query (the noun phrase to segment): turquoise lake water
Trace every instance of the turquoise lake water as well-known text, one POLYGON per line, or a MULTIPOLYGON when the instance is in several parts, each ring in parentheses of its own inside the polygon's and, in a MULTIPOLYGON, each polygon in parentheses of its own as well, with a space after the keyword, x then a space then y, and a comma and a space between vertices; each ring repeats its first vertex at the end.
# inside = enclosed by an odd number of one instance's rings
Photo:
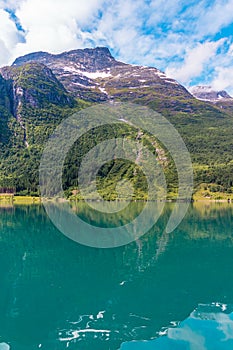
MULTIPOLYGON (((0 350, 32 350, 36 349, 57 350, 63 349, 94 350, 217 350, 233 349, 233 204, 193 203, 181 225, 172 234, 163 234, 173 205, 168 204, 156 225, 146 234, 135 242, 118 248, 104 249, 87 247, 72 241, 66 237, 55 228, 47 216, 42 206, 0 206, 0 350)), ((80 217, 98 226, 115 225, 114 219, 96 215, 88 215, 88 210, 84 205, 72 208, 80 217)), ((140 211, 141 203, 135 203, 121 220, 126 221, 140 211)))

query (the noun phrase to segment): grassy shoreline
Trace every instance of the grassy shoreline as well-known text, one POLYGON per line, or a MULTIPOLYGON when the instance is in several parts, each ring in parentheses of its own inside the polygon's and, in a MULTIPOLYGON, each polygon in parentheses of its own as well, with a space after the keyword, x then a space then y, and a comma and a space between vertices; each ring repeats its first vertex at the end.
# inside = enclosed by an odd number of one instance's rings
POLYGON ((197 201, 215 201, 222 202, 220 201, 226 202, 230 201, 233 202, 233 193, 215 192, 211 192, 208 190, 201 188, 194 192, 193 196, 193 200, 196 202, 197 201))
MULTIPOLYGON (((0 206, 3 205, 25 205, 36 204, 40 204, 43 202, 42 201, 41 197, 25 196, 13 196, 1 195, 0 198, 0 206)), ((204 202, 209 203, 207 202, 220 203, 233 203, 233 194, 229 195, 221 193, 215 193, 211 196, 203 196, 203 194, 198 191, 193 196, 193 198, 192 202, 204 202)), ((66 200, 64 199, 58 199, 57 202, 62 202, 67 201, 78 202, 81 200, 77 199, 71 198, 66 200)), ((167 202, 175 202, 176 198, 172 199, 168 199, 167 202)), ((137 201, 141 201, 139 200, 134 200, 137 201)))
POLYGON ((41 204, 41 199, 40 197, 26 196, 13 196, 1 195, 0 198, 0 207, 2 203, 3 204, 20 204, 24 205, 35 204, 41 204))

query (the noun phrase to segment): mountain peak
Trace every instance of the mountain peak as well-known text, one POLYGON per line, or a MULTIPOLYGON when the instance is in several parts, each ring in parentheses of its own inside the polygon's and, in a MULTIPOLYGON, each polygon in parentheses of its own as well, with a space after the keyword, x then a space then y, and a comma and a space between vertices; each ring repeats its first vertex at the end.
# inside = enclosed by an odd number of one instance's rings
POLYGON ((19 57, 13 62, 12 66, 18 66, 22 65, 26 63, 37 61, 40 61, 42 64, 42 61, 46 61, 48 58, 48 57, 52 56, 52 55, 46 52, 40 51, 36 52, 35 52, 24 55, 19 57))
POLYGON ((47 52, 40 51, 27 54, 23 56, 19 57, 13 62, 12 66, 19 66, 29 62, 36 61, 47 65, 52 61, 50 60, 57 61, 61 60, 68 61, 66 60, 73 61, 82 61, 86 62, 91 61, 88 63, 93 63, 93 61, 99 61, 101 60, 106 63, 107 62, 115 61, 114 57, 111 55, 110 50, 106 47, 97 47, 95 48, 76 49, 57 54, 51 54, 47 52))
POLYGON ((220 100, 228 100, 233 98, 224 90, 219 90, 221 91, 215 90, 210 86, 206 85, 197 85, 199 86, 194 86, 191 88, 190 89, 191 94, 198 99, 205 101, 216 102, 220 100))

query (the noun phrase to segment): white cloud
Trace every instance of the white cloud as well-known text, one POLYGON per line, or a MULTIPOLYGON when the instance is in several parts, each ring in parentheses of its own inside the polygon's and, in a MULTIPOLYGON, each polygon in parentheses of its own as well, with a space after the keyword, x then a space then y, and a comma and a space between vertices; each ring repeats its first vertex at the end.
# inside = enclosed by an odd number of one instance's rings
POLYGON ((18 56, 31 52, 41 50, 56 53, 77 48, 92 47, 99 45, 109 47, 117 58, 126 62, 154 66, 167 72, 171 76, 186 84, 198 77, 219 86, 233 86, 230 80, 232 76, 231 70, 232 58, 229 49, 232 40, 229 36, 228 48, 224 50, 225 41, 216 41, 215 35, 226 26, 233 22, 233 0, 193 0, 187 4, 186 0, 169 1, 163 0, 90 0, 86 1, 76 0, 0 0, 0 57, 0 65, 9 64, 18 56), (11 18, 4 8, 15 11, 17 17, 25 33, 20 32, 11 18))
POLYGON ((98 23, 96 30, 93 34, 94 41, 98 41, 104 45, 110 46, 117 54, 120 59, 126 62, 150 65, 154 65, 159 64, 161 69, 161 64, 165 65, 167 60, 170 56, 174 56, 184 52, 187 41, 182 33, 169 32, 163 33, 159 25, 165 20, 165 14, 172 20, 172 16, 175 12, 177 7, 169 2, 169 7, 164 0, 154 1, 149 4, 142 0, 127 0, 119 0, 112 3, 112 6, 107 7, 98 23))
POLYGON ((17 44, 21 39, 20 33, 18 31, 14 22, 10 19, 10 15, 5 11, 1 9, 0 10, 0 66, 6 64, 11 56, 11 52, 14 51, 15 48, 17 44))
POLYGON ((216 91, 217 90, 226 90, 232 97, 233 95, 233 44, 229 44, 227 48, 216 57, 214 71, 212 75, 210 83, 216 91))
MULTIPOLYGON (((80 2, 76 0, 56 0, 56 7, 53 0, 22 0, 17 2, 18 4, 16 14, 22 26, 26 30, 25 39, 26 43, 19 43, 12 54, 12 61, 15 57, 29 52, 41 50, 45 51, 56 52, 89 46, 104 45, 108 46, 118 55, 120 59, 129 62, 153 65, 164 62, 170 56, 181 52, 180 47, 185 45, 181 36, 174 33, 169 33, 160 38, 161 34, 161 30, 156 31, 155 27, 157 23, 166 17, 172 21, 172 17, 177 10, 181 8, 181 0, 168 5, 165 0, 153 1, 150 3, 140 0, 118 0, 114 1, 94 0, 90 0, 87 2, 80 2), (103 16, 98 16, 100 10, 103 16)), ((8 0, 9 6, 11 1, 8 0)))
POLYGON ((17 2, 14 0, 0 0, 0 8, 4 9, 5 8, 11 9, 15 9, 19 6, 20 2, 21 1, 17 1, 17 2))
POLYGON ((233 96, 233 68, 232 66, 227 68, 221 67, 217 67, 216 70, 216 77, 212 80, 211 84, 214 89, 217 90, 227 90, 230 95, 233 96))
POLYGON ((203 73, 205 67, 215 55, 217 50, 222 43, 223 45, 224 39, 222 39, 215 42, 210 42, 198 43, 197 46, 191 49, 187 50, 185 57, 184 62, 182 66, 178 65, 176 68, 172 66, 167 68, 166 72, 168 75, 173 77, 182 83, 189 84, 191 79, 196 77, 203 73))
POLYGON ((202 7, 202 9, 199 13, 198 19, 196 23, 196 29, 199 35, 215 34, 219 32, 222 28, 232 23, 233 19, 233 0, 219 0, 212 4, 212 6, 206 7, 202 7))
POLYGON ((185 3, 185 1, 179 0, 175 1, 159 0, 153 0, 152 2, 151 0, 150 11, 150 15, 148 20, 148 24, 155 25, 157 25, 163 23, 167 23, 171 26, 175 23, 180 16, 179 14, 183 7, 185 3))
POLYGON ((101 0, 88 0, 88 2, 81 2, 74 0, 57 0, 55 5, 53 0, 25 0, 17 10, 16 14, 26 32, 25 38, 26 42, 18 45, 14 54, 16 56, 21 54, 40 50, 49 51, 54 53, 77 48, 79 47, 83 47, 85 43, 85 33, 82 33, 81 28, 94 20, 95 15, 103 1, 101 0))

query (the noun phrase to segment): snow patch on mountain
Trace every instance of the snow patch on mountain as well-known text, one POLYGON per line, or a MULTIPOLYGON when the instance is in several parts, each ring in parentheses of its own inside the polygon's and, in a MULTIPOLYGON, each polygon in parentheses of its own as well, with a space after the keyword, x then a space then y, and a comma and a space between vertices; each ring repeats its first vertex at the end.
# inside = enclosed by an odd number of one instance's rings
POLYGON ((74 73, 80 75, 82 75, 88 78, 93 79, 103 78, 107 78, 113 76, 108 72, 104 72, 99 71, 93 72, 83 71, 74 67, 68 66, 66 66, 62 69, 66 72, 74 73))

